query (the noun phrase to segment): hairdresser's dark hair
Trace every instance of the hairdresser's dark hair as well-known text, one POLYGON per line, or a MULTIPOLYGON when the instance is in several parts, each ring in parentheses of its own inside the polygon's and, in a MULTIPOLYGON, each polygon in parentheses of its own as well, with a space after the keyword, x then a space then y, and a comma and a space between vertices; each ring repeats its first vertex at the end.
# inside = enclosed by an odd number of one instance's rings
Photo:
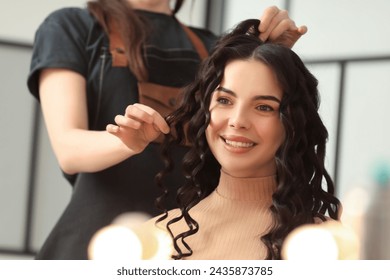
MULTIPOLYGON (((143 57, 143 48, 148 32, 149 25, 145 18, 141 17, 139 14, 135 13, 128 0, 95 0, 87 2, 87 6, 92 15, 96 18, 106 33, 109 35, 110 21, 115 21, 118 28, 125 47, 125 54, 126 54, 130 69, 135 75, 139 81, 147 81, 148 77, 148 74, 143 57)), ((175 14, 179 11, 184 1, 185 0, 176 0, 172 13, 175 14)))
MULTIPOLYGON (((282 243, 288 234, 295 228, 303 224, 314 223, 315 217, 325 220, 327 216, 338 221, 340 201, 334 195, 334 185, 324 165, 325 151, 328 133, 318 113, 320 100, 317 88, 318 83, 315 77, 310 73, 301 60, 292 50, 283 46, 269 43, 263 43, 258 37, 259 20, 245 20, 218 41, 212 53, 202 64, 195 81, 184 92, 184 98, 179 108, 167 117, 167 122, 171 126, 173 133, 167 136, 163 145, 163 153, 166 159, 166 169, 156 177, 160 180, 173 166, 168 156, 170 148, 175 144, 189 142, 191 146, 183 161, 183 165, 186 179, 185 184, 178 190, 177 197, 178 205, 181 210, 181 215, 168 221, 167 228, 172 236, 175 249, 178 253, 172 257, 178 259, 191 255, 192 251, 185 238, 198 232, 199 224, 189 215, 189 210, 216 188, 220 173, 220 166, 212 154, 206 141, 205 132, 210 120, 209 104, 213 93, 222 80, 225 67, 230 61, 254 59, 261 62, 272 68, 283 91, 280 109, 280 118, 285 130, 285 140, 276 153, 277 179, 277 188, 273 195, 271 210, 273 218, 273 223, 267 232, 261 238, 267 248, 267 259, 280 259, 282 243), (169 226, 183 219, 188 224, 189 230, 174 236, 169 226), (185 244, 186 253, 179 247, 179 243, 185 244)), ((167 218, 167 212, 157 221, 159 222, 167 218)), ((166 193, 166 187, 162 187, 166 193)))

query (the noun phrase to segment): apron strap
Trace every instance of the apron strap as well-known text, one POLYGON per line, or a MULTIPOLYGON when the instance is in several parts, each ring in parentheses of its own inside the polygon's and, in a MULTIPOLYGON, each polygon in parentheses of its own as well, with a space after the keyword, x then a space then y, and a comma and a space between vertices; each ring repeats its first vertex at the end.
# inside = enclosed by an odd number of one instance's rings
MULTIPOLYGON (((119 32, 118 31, 118 26, 116 20, 110 20, 109 25, 110 48, 110 52, 112 56, 112 66, 117 67, 124 67, 128 66, 127 58, 125 54, 125 50, 123 41, 119 32)), ((201 40, 190 28, 178 21, 190 40, 192 44, 197 52, 202 61, 204 59, 208 56, 208 52, 204 44, 201 40)))
POLYGON ((119 30, 117 22, 115 20, 111 19, 109 22, 109 44, 110 44, 109 48, 112 58, 112 66, 117 67, 127 67, 128 65, 128 61, 125 53, 125 49, 123 41, 121 36, 118 30, 119 30))
POLYGON ((204 44, 198 36, 187 26, 179 22, 184 30, 191 41, 198 54, 201 59, 202 60, 203 60, 208 57, 208 52, 204 44))

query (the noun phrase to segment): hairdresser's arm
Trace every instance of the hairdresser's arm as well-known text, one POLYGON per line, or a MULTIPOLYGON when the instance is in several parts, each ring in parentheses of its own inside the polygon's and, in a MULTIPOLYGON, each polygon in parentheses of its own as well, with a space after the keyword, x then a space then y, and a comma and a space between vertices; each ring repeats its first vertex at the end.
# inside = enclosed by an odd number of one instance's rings
POLYGON ((290 19, 287 10, 281 10, 275 6, 271 6, 264 10, 263 14, 260 19, 261 21, 259 29, 260 33, 260 39, 265 42, 266 41, 272 41, 270 42, 281 44, 290 48, 299 40, 299 38, 307 32, 307 27, 303 25, 304 26, 297 27, 294 21, 290 19))
POLYGON ((92 131, 88 130, 88 118, 86 96, 86 87, 85 78, 75 72, 63 69, 46 69, 41 72, 40 79, 40 97, 43 115, 53 149, 61 168, 65 173, 72 174, 80 172, 94 172, 99 171, 114 165, 135 154, 141 152, 144 148, 137 143, 134 149, 128 148, 132 145, 126 145, 119 139, 106 131, 92 131))

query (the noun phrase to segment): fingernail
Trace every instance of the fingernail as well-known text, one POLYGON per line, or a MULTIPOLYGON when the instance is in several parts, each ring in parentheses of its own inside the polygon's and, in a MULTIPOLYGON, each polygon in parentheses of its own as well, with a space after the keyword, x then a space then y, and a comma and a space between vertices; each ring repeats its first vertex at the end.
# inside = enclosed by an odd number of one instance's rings
POLYGON ((108 128, 109 131, 112 132, 118 132, 118 127, 113 125, 109 125, 108 128))

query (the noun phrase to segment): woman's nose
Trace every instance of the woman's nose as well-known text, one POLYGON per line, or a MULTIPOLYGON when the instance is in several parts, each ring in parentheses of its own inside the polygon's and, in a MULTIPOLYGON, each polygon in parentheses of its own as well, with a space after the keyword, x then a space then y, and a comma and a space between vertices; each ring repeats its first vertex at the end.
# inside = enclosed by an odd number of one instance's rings
POLYGON ((233 128, 240 129, 248 129, 250 126, 250 121, 247 113, 244 108, 236 108, 231 112, 232 114, 229 118, 229 126, 233 128))

